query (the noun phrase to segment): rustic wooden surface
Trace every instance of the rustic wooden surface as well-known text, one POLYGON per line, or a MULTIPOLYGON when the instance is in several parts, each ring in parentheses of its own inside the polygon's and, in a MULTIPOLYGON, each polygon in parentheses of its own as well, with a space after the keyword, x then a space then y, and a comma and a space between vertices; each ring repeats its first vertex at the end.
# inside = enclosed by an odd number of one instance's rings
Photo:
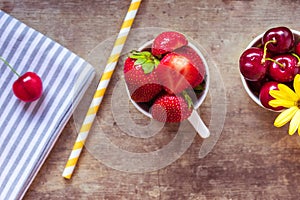
MULTIPOLYGON (((179 159, 164 168, 152 172, 136 173, 127 173, 108 167, 96 159, 90 152, 85 149, 82 154, 75 172, 71 180, 64 180, 61 175, 76 136, 73 119, 67 124, 51 153, 27 192, 24 199, 298 199, 300 195, 300 139, 299 135, 287 136, 287 126, 279 129, 273 127, 272 123, 277 114, 261 109, 248 97, 242 86, 239 75, 238 64, 239 56, 252 38, 273 26, 284 25, 300 31, 299 17, 300 9, 299 2, 294 0, 219 0, 202 1, 192 0, 188 1, 170 0, 163 1, 157 0, 143 0, 135 21, 133 28, 156 27, 167 28, 183 32, 203 46, 215 63, 222 76, 226 93, 226 102, 221 102, 227 109, 226 119, 221 137, 215 147, 206 157, 199 159, 198 154, 202 141, 199 137, 195 137, 193 143, 179 159)), ((63 45, 82 57, 86 59, 93 48, 98 44, 117 33, 131 1, 99 0, 89 0, 85 1, 75 0, 41 0, 2 0, 0 4, 0 8, 8 13, 63 45)), ((210 117, 205 111, 212 105, 206 100, 202 111, 204 120, 210 117)), ((111 110, 104 109, 98 115, 98 120, 111 110)), ((104 103, 110 103, 111 92, 107 94, 104 103)), ((118 133, 113 128, 111 137, 117 137, 118 133)), ((134 151, 135 145, 128 147, 129 150, 134 151)), ((151 142, 145 142, 144 145, 151 145, 151 142)))

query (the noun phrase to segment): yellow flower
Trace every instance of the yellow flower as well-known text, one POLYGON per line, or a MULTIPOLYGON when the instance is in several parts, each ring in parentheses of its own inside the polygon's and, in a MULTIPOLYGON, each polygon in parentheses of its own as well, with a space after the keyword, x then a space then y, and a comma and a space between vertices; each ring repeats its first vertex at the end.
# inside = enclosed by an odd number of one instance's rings
POLYGON ((270 101, 268 105, 275 107, 281 106, 287 108, 282 112, 278 115, 274 122, 274 126, 278 127, 282 127, 283 126, 290 121, 289 129, 288 134, 293 135, 296 131, 298 128, 298 133, 300 136, 300 74, 297 74, 294 79, 293 86, 295 91, 294 91, 287 86, 283 84, 278 84, 278 90, 272 90, 268 93, 275 99, 270 101))

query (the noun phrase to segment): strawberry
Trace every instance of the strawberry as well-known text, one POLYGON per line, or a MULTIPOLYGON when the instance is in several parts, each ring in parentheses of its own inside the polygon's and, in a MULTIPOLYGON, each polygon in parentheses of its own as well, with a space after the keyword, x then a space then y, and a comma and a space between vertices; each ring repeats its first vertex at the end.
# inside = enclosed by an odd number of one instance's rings
POLYGON ((193 64, 191 60, 184 56, 174 52, 165 55, 161 61, 157 68, 157 74, 159 79, 161 83, 165 88, 168 93, 173 93, 177 94, 188 88, 190 89, 196 87, 203 79, 203 75, 198 68, 193 64))
POLYGON ((132 98, 136 102, 147 102, 154 98, 162 90, 162 86, 159 83, 155 72, 157 66, 159 62, 150 52, 146 51, 141 52, 133 51, 125 61, 123 70, 124 72, 125 80, 132 98))
POLYGON ((198 54, 192 47, 188 46, 184 46, 180 48, 175 50, 174 52, 175 52, 188 58, 195 67, 197 67, 201 76, 200 75, 198 80, 197 78, 197 83, 195 83, 195 85, 199 85, 204 79, 206 73, 204 64, 201 58, 198 54))
POLYGON ((155 56, 159 56, 159 57, 163 54, 171 52, 183 46, 186 46, 188 43, 188 41, 184 35, 180 33, 171 31, 169 32, 164 32, 160 34, 155 38, 153 43, 152 46, 152 54, 155 56))
POLYGON ((184 96, 179 95, 169 94, 164 92, 164 93, 157 98, 154 102, 150 110, 150 114, 151 113, 153 118, 161 122, 180 122, 186 119, 191 115, 192 109, 192 101, 191 99, 187 94, 186 92, 184 96))

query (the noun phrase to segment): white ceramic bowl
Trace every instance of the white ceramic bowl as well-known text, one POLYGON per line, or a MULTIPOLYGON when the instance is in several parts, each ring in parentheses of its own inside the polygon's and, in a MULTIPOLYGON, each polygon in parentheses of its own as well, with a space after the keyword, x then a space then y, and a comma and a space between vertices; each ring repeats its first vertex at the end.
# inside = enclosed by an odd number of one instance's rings
MULTIPOLYGON (((271 111, 278 112, 264 107, 261 103, 258 96, 253 93, 250 88, 249 85, 246 80, 240 72, 240 75, 244 88, 251 99, 258 105, 263 108, 271 111)), ((261 40, 264 34, 264 32, 253 39, 246 48, 247 49, 258 45, 261 44, 261 40)), ((292 30, 291 28, 291 30, 295 37, 295 41, 297 41, 300 36, 300 32, 295 30, 292 30)))
MULTIPOLYGON (((209 70, 208 65, 204 56, 199 49, 195 45, 190 42, 187 44, 196 51, 202 60, 203 63, 205 68, 206 73, 205 78, 205 88, 201 95, 194 104, 194 109, 191 115, 188 119, 200 136, 204 138, 207 138, 210 134, 208 129, 203 122, 198 114, 196 110, 200 107, 204 100, 207 95, 209 89, 210 79, 209 70)), ((132 103, 139 111, 145 115, 150 118, 152 118, 151 114, 138 105, 135 101, 131 99, 129 90, 128 89, 126 85, 126 87, 127 93, 132 103)), ((140 51, 151 47, 154 40, 152 40, 147 42, 138 49, 138 51, 140 51)))

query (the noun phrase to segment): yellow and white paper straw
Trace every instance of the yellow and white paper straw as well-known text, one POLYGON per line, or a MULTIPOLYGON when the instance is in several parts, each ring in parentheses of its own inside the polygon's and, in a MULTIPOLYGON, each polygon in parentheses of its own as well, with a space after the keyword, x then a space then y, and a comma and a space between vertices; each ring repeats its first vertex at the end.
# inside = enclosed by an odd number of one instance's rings
POLYGON ((129 8, 122 25, 120 31, 116 40, 112 51, 108 60, 102 76, 99 83, 96 91, 81 128, 68 160, 62 175, 65 179, 70 179, 72 175, 80 155, 88 135, 101 103, 105 92, 109 83, 117 63, 130 30, 139 7, 142 0, 132 0, 129 8))

